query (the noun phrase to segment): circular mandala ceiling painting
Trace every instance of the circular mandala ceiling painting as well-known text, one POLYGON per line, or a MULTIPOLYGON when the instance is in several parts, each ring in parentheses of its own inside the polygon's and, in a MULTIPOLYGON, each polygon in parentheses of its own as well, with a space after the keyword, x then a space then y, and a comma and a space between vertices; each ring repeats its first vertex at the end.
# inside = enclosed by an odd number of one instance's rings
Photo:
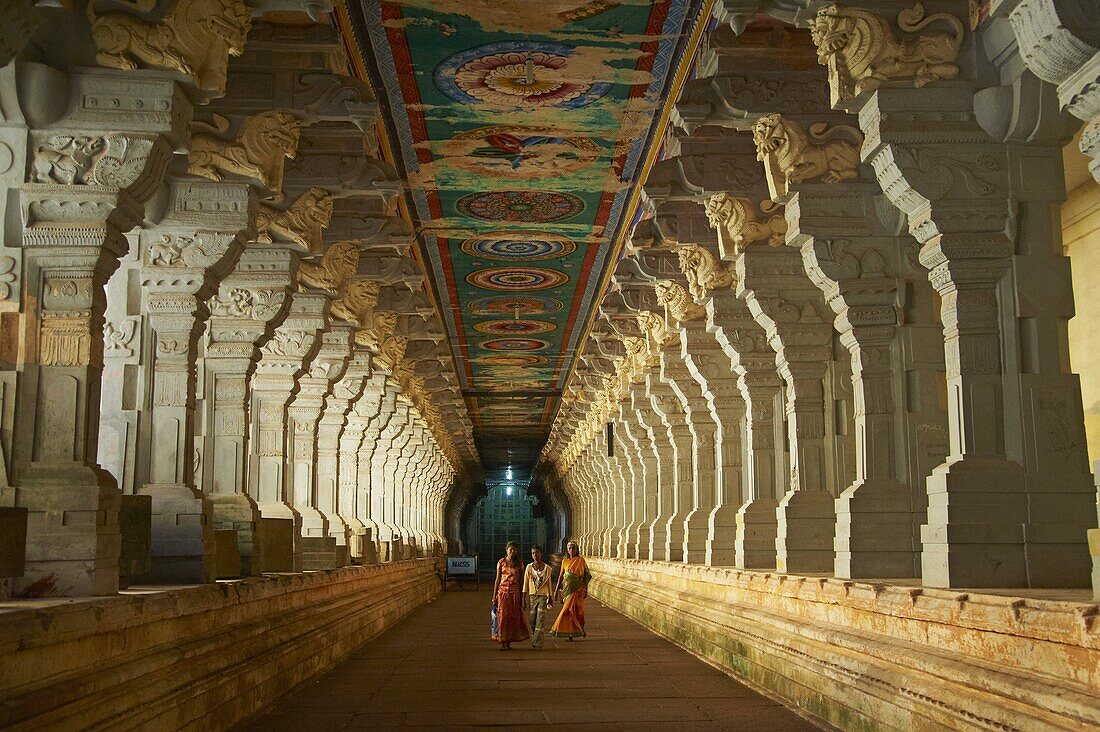
POLYGON ((542 315, 560 311, 563 306, 561 302, 552 298, 536 296, 503 296, 480 298, 470 303, 468 307, 469 312, 474 315, 508 314, 517 317, 521 315, 542 315))
POLYGON ((537 232, 520 232, 501 232, 490 237, 468 239, 462 245, 462 250, 471 256, 497 260, 506 260, 541 261, 559 258, 569 254, 576 250, 576 244, 566 238, 547 233, 537 232))
POLYGON ((459 214, 489 221, 517 222, 528 223, 543 223, 563 221, 581 213, 585 207, 583 200, 576 196, 568 193, 547 191, 491 191, 468 194, 459 199, 455 205, 459 214))
POLYGON ((554 323, 542 321, 520 320, 501 320, 497 321, 487 321, 474 324, 474 329, 482 333, 497 335, 533 335, 553 331, 557 327, 554 323))
POLYGON ((562 285, 569 280, 567 275, 556 270, 534 267, 503 267, 499 268, 480 270, 469 274, 466 278, 467 282, 481 288, 489 290, 515 290, 519 291, 548 289, 562 285))
POLYGON ((568 174, 596 161, 603 149, 589 137, 561 137, 560 132, 548 127, 500 126, 488 126, 460 133, 447 143, 444 151, 450 163, 458 168, 484 176, 512 179, 548 178, 568 174))
POLYGON ((501 338, 483 342, 480 346, 484 349, 496 351, 535 351, 544 349, 549 347, 550 343, 541 339, 525 338, 511 338, 501 338))
POLYGON ((579 108, 598 100, 610 90, 612 84, 584 79, 583 75, 566 69, 574 48, 565 44, 533 41, 504 41, 480 46, 456 53, 439 64, 433 75, 436 86, 451 99, 466 104, 478 104, 503 109, 552 107, 579 108))
POLYGON ((508 367, 520 367, 544 365, 549 362, 545 356, 541 356, 528 354, 496 354, 494 355, 484 356, 477 359, 479 363, 486 365, 508 367))

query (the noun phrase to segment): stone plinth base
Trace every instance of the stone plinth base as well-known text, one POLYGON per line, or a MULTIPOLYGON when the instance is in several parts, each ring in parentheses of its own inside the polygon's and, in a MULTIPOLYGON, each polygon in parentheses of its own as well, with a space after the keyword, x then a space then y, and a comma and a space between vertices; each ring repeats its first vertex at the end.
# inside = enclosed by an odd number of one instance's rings
POLYGON ((23 577, 13 580, 13 595, 25 597, 45 597, 99 595, 114 595, 118 588, 118 565, 121 540, 118 524, 120 494, 112 478, 102 470, 75 463, 34 463, 21 473, 15 493, 17 506, 27 508, 26 561, 23 577))
POLYGON ((238 547, 239 541, 236 530, 227 529, 215 529, 215 536, 216 575, 218 579, 237 578, 242 576, 242 562, 238 547))
POLYGON ((294 572, 294 556, 295 522, 291 519, 262 518, 260 524, 260 539, 262 563, 261 567, 263 572, 294 572))
POLYGON ((313 571, 334 569, 341 566, 338 562, 336 538, 327 536, 310 536, 301 538, 302 552, 302 571, 313 571))
POLYGON ((759 569, 774 569, 776 565, 777 510, 778 502, 773 499, 753 499, 741 506, 737 511, 735 534, 735 565, 740 568, 759 569))
POLYGON ((684 562, 703 564, 706 563, 709 540, 709 512, 694 508, 684 520, 684 535, 682 547, 684 562))
POLYGON ((832 572, 834 563, 835 499, 825 490, 800 490, 788 492, 779 503, 777 511, 776 565, 779 572, 809 573, 832 572))
MULTIPOLYGON (((24 572, 26 553, 26 538, 28 513, 26 508, 0 507, 0 579, 8 580, 22 576, 24 572)), ((10 582, 7 588, 10 594, 10 582)))
POLYGON ((786 700, 819 719, 841 729, 920 730, 946 729, 1065 730, 1100 728, 1100 626, 1087 620, 1095 615, 1095 605, 1029 599, 826 578, 815 578, 665 563, 588 558, 594 578, 590 590, 593 596, 722 668, 786 700))
POLYGON ((213 510, 211 503, 203 494, 189 485, 161 483, 144 485, 140 494, 152 497, 152 534, 151 567, 148 577, 154 582, 173 584, 190 584, 213 581, 215 576, 213 510))
POLYGON ((124 589, 134 581, 149 572, 151 568, 152 524, 152 497, 145 495, 122 495, 119 513, 119 525, 121 537, 121 551, 119 571, 119 588, 124 589))
POLYGON ((229 584, 209 585, 45 606, 40 602, 0 614, 0 728, 65 730, 97 728, 168 729, 227 729, 267 707, 295 687, 323 673, 398 620, 438 595, 440 563, 433 561, 416 561, 379 566, 348 568, 326 573, 248 579, 229 584))
POLYGON ((241 565, 240 576, 259 576, 262 571, 262 560, 258 530, 261 517, 259 507, 250 496, 243 494, 215 494, 208 497, 213 506, 215 530, 233 530, 236 534, 241 565))
POLYGON ((920 572, 919 519, 915 520, 912 508, 914 497, 906 487, 889 480, 876 481, 867 480, 847 488, 836 501, 836 521, 834 574, 842 578, 869 578, 884 577, 899 578, 918 577, 920 572))

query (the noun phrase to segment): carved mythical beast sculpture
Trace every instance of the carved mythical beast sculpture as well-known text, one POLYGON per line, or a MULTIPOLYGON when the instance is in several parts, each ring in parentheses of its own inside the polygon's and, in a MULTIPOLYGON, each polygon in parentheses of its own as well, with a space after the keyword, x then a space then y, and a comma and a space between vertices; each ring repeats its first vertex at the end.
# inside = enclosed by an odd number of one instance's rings
POLYGON ((390 311, 374 311, 366 322, 361 323, 361 327, 357 331, 355 335, 355 343, 375 353, 380 352, 382 343, 393 334, 397 324, 397 313, 390 311))
POLYGON ((281 198, 284 162, 295 157, 301 130, 301 123, 287 111, 273 110, 246 117, 234 141, 221 138, 229 128, 229 121, 221 115, 215 115, 215 124, 195 123, 196 132, 192 136, 188 173, 217 181, 222 181, 224 172, 258 179, 266 188, 277 193, 277 198, 281 198))
POLYGON ((956 61, 965 33, 963 22, 949 13, 936 13, 925 16, 923 5, 919 2, 912 7, 897 14, 897 27, 906 33, 917 34, 932 23, 941 22, 951 29, 946 32, 931 32, 900 40, 894 34, 888 21, 877 13, 857 8, 840 8, 835 5, 826 6, 819 11, 812 24, 812 38, 818 50, 819 61, 828 67, 834 101, 851 98, 861 93, 879 88, 886 81, 911 80, 914 86, 920 88, 938 80, 954 78, 960 72, 956 61))
POLYGON ((665 306, 671 317, 677 321, 689 321, 705 317, 705 310, 700 306, 694 303, 686 290, 678 284, 669 280, 659 280, 654 285, 658 302, 665 306))
POLYGON ((88 136, 55 135, 51 137, 38 146, 32 168, 32 181, 40 183, 59 183, 67 185, 73 185, 84 181, 84 177, 92 165, 96 155, 103 150, 105 143, 102 137, 88 136))
POLYGON ((404 356, 405 350, 408 344, 408 339, 400 335, 391 335, 384 339, 380 345, 379 350, 380 351, 377 359, 379 365, 393 372, 401 362, 404 356))
POLYGON ((695 244, 687 244, 676 247, 680 268, 688 282, 688 291, 697 303, 704 300, 710 290, 732 287, 736 282, 731 270, 725 266, 708 250, 695 244))
POLYGON ((664 347, 674 339, 675 335, 670 333, 664 318, 655 312, 647 310, 642 310, 636 313, 636 321, 640 330, 645 334, 651 349, 655 351, 664 347))
POLYGON ((281 210, 266 206, 260 206, 256 218, 256 241, 263 243, 270 243, 274 241, 274 236, 278 235, 298 244, 308 252, 315 253, 320 249, 323 230, 328 226, 333 212, 333 197, 327 190, 314 187, 303 194, 285 210, 281 210))
POLYGON ((145 169, 150 155, 154 154, 154 140, 144 137, 135 137, 119 134, 109 134, 103 137, 91 136, 53 135, 47 138, 36 148, 31 168, 31 181, 38 183, 55 183, 67 185, 98 185, 126 188, 135 182, 145 169))
POLYGON ((710 226, 718 232, 719 246, 724 256, 738 256, 748 244, 766 243, 772 246, 779 246, 784 243, 787 227, 786 220, 778 211, 780 207, 770 201, 763 201, 759 209, 747 198, 735 197, 725 193, 719 193, 708 199, 704 207, 710 226))
POLYGON ((298 281, 333 294, 340 292, 346 282, 355 272, 358 266, 359 250, 353 242, 338 242, 329 247, 322 256, 318 263, 304 263, 299 266, 298 281))
POLYGON ((763 161, 773 199, 786 195, 791 184, 817 180, 828 183, 833 183, 857 178, 860 160, 859 147, 862 143, 862 134, 855 127, 840 125, 831 128, 824 123, 811 124, 808 131, 799 124, 776 114, 762 116, 754 125, 753 132, 759 160, 763 161))
POLYGON ((331 315, 360 326, 365 326, 369 324, 371 314, 379 296, 380 290, 380 283, 370 280, 353 280, 344 287, 339 298, 332 303, 331 310, 331 315))
MULTIPOLYGON (((151 23, 125 12, 111 12, 97 16, 94 7, 96 1, 92 0, 86 5, 99 65, 128 70, 137 68, 139 61, 154 67, 166 68, 196 77, 200 89, 224 93, 228 55, 241 56, 251 24, 251 13, 241 0, 178 0, 157 24, 151 23)), ((135 10, 147 12, 155 8, 156 0, 137 0, 131 4, 135 10)))

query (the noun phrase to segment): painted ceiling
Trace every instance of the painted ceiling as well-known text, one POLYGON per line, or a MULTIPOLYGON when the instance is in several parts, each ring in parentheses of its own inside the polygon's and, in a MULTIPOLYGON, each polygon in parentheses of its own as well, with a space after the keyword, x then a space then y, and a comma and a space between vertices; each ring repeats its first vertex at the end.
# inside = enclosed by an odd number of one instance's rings
POLYGON ((549 430, 563 388, 592 317, 609 268, 639 211, 640 182, 657 152, 675 88, 682 81, 698 34, 703 0, 351 0, 339 17, 384 110, 390 154, 407 175, 406 211, 419 234, 420 247, 445 324, 486 471, 529 471, 549 430))

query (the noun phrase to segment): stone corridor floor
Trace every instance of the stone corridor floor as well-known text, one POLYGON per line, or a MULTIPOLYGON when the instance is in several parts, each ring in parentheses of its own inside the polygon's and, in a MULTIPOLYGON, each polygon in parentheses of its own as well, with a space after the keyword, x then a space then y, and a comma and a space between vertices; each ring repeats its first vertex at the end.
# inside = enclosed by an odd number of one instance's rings
POLYGON ((289 730, 471 729, 480 728, 535 730, 568 728, 578 730, 736 730, 758 732, 813 730, 818 729, 783 706, 741 684, 631 620, 591 599, 586 606, 588 638, 571 643, 550 637, 539 652, 524 643, 505 653, 489 640, 489 592, 450 590, 353 654, 348 660, 279 703, 267 716, 252 720, 246 728, 262 732, 289 730))

